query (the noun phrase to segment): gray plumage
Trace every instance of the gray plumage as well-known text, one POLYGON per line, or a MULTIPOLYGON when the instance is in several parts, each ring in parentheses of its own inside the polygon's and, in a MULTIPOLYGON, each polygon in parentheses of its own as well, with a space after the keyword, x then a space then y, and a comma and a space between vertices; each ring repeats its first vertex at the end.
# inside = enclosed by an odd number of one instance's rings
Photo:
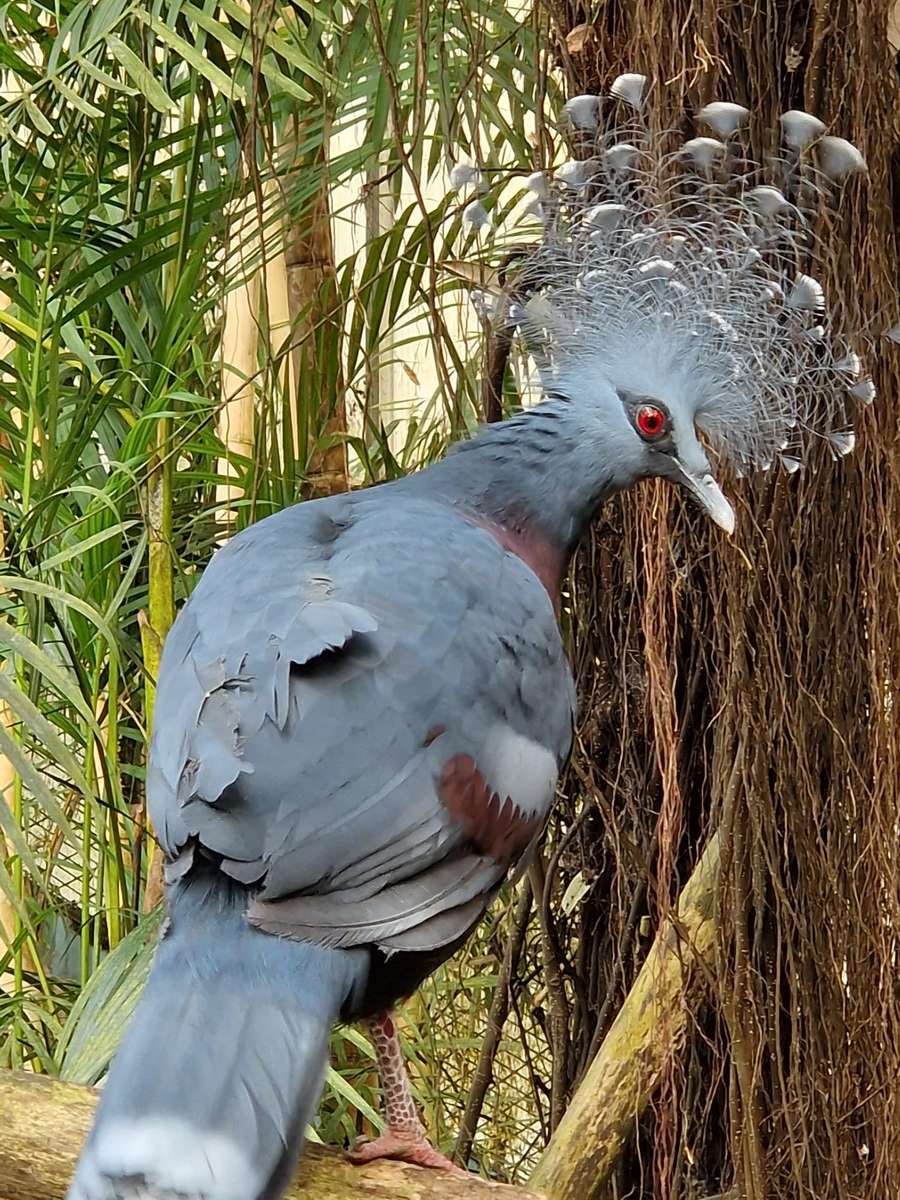
MULTIPOLYGON (((570 743, 574 693, 550 594, 529 566, 483 525, 489 505, 503 520, 528 461, 537 496, 554 484, 555 458, 544 445, 544 430, 558 427, 556 446, 577 450, 559 403, 543 415, 496 430, 426 473, 380 488, 298 505, 245 530, 217 552, 166 641, 160 672, 148 781, 151 817, 168 859, 170 918, 140 1007, 111 1073, 69 1200, 187 1196, 205 1200, 251 1200, 276 1194, 297 1156, 303 1126, 318 1096, 330 1022, 365 1011, 375 947, 381 960, 452 950, 479 919, 514 860, 544 821, 570 743), (473 843, 473 829, 449 809, 439 781, 446 762, 470 758, 496 792, 514 803, 513 855, 490 853, 504 829, 487 826, 487 846, 473 843), (185 1149, 186 1128, 198 1145, 210 1144, 211 1175, 185 1149), (241 1182, 226 1165, 239 1150, 241 1182)), ((558 505, 570 542, 576 533, 571 512, 558 505)))
POLYGON ((221 1200, 269 1199, 279 1195, 293 1168, 296 1148, 317 1101, 331 1024, 365 978, 363 951, 338 955, 308 943, 282 941, 258 935, 245 924, 243 892, 206 865, 170 893, 170 919, 132 1025, 103 1089, 97 1115, 69 1192, 69 1200, 181 1200, 188 1196, 214 1196, 221 1200))
MULTIPOLYGON (((571 685, 549 597, 519 559, 505 553, 492 536, 413 488, 395 486, 297 506, 249 529, 217 553, 164 648, 151 769, 151 815, 168 855, 176 858, 192 837, 219 856, 224 873, 259 888, 251 917, 290 935, 296 929, 334 945, 363 944, 425 949, 451 941, 472 924, 471 902, 493 890, 503 872, 465 849, 465 838, 440 802, 434 782, 444 761, 460 753, 484 763, 494 731, 503 726, 545 747, 558 765, 567 753, 571 715, 571 685), (444 730, 425 744, 434 727, 444 730)), ((544 784, 523 799, 529 814, 545 813, 550 797, 544 784)))

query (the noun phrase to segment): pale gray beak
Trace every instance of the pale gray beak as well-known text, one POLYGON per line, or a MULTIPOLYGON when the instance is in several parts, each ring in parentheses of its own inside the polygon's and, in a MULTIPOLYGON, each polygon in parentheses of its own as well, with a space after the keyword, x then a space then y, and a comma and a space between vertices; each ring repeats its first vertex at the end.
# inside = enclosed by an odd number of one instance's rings
POLYGON ((735 531, 735 512, 711 474, 696 475, 689 473, 680 463, 682 475, 682 481, 699 502, 713 521, 729 535, 735 531))

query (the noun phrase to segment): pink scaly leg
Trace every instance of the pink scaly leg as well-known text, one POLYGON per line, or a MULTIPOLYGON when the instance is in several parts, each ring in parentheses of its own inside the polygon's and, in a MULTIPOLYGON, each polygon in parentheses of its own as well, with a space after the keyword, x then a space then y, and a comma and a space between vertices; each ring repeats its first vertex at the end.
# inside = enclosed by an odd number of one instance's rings
POLYGON ((362 1164, 381 1158, 398 1159, 424 1167, 438 1169, 461 1175, 467 1174, 433 1148, 427 1140, 415 1106, 392 1012, 389 1010, 366 1022, 373 1041, 382 1085, 387 1126, 386 1131, 373 1140, 359 1139, 350 1150, 348 1157, 353 1163, 362 1164))

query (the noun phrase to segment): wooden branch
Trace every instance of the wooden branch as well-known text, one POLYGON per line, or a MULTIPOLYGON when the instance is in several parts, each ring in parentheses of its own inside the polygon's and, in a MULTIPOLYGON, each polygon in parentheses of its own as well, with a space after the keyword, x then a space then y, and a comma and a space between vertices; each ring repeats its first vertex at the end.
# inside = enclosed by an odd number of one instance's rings
POLYGON ((710 956, 716 931, 715 898, 720 862, 719 834, 711 840, 680 897, 676 916, 660 930, 633 986, 540 1161, 529 1184, 554 1200, 599 1200, 627 1140, 632 1136, 637 1118, 645 1108, 686 1022, 683 994, 693 964, 710 956))
MULTIPOLYGON (((33 1075, 0 1071, 0 1200, 62 1200, 93 1113, 97 1093, 90 1089, 33 1075)), ((540 1200, 534 1193, 520 1188, 486 1182, 474 1176, 465 1179, 386 1160, 363 1167, 353 1167, 336 1151, 309 1144, 286 1200, 540 1200)))

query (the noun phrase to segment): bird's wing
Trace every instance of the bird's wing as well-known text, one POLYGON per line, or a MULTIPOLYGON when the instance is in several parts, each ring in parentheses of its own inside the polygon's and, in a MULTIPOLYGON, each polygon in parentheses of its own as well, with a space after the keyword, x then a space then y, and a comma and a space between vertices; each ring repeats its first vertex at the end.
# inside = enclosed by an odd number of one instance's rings
POLYGON ((149 781, 151 817, 170 858, 188 846, 221 857, 222 870, 259 889, 249 917, 268 930, 345 945, 372 943, 388 948, 426 949, 450 943, 475 921, 510 865, 520 856, 542 825, 570 739, 573 692, 550 600, 532 572, 491 537, 452 511, 430 502, 393 504, 388 488, 299 506, 255 526, 218 552, 167 640, 160 673, 149 781))

